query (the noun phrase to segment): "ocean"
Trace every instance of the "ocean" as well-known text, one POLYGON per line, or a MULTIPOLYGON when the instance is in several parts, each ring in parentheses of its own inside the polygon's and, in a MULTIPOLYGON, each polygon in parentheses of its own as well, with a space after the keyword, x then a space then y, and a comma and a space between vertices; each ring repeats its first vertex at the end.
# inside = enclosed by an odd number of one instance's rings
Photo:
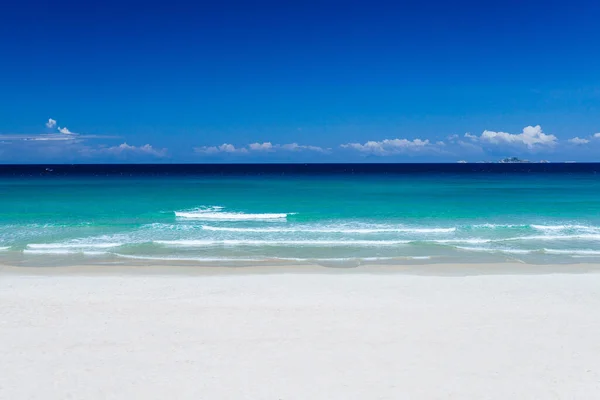
POLYGON ((600 262, 600 164, 288 164, 236 165, 126 165, 42 166, 36 165, 0 166, 0 264, 38 266, 105 264, 231 265, 236 266, 304 264, 346 267, 369 264, 485 263, 516 261, 532 264, 600 262))

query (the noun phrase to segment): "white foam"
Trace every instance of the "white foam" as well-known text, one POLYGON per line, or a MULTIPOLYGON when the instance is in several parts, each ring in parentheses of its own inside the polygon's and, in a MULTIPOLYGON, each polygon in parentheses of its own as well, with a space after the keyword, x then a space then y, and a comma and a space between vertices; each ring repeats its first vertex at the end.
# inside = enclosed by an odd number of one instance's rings
POLYGON ((221 227, 203 225, 202 228, 208 231, 246 232, 263 233, 313 233, 351 233, 364 234, 393 232, 402 233, 448 233, 456 231, 456 228, 419 228, 397 227, 363 228, 343 227, 345 226, 335 227, 325 227, 321 228, 315 227, 275 227, 255 228, 221 227))
POLYGON ((600 234, 577 234, 573 235, 545 235, 521 236, 504 238, 486 239, 481 238, 451 239, 427 240, 423 242, 430 242, 443 244, 460 243, 478 244, 517 241, 531 241, 535 240, 544 241, 577 240, 578 239, 596 241, 600 240, 600 234))
POLYGON ((460 246, 456 246, 457 249, 468 251, 482 252, 493 253, 497 253, 520 254, 531 254, 536 250, 513 249, 502 249, 490 248, 474 247, 460 246))
POLYGON ((259 220, 285 220, 289 215, 293 215, 295 213, 254 213, 232 212, 222 212, 223 207, 211 207, 207 208, 199 208, 194 210, 182 211, 175 211, 176 217, 185 219, 204 220, 238 221, 259 220))
POLYGON ((590 240, 595 241, 600 240, 600 234, 577 234, 573 235, 548 235, 530 236, 526 236, 509 238, 497 239, 493 241, 507 241, 530 240, 550 241, 555 240, 574 240, 579 239, 590 240))
POLYGON ((0 247, 0 251, 7 251, 11 248, 8 246, 4 246, 6 247, 0 247))
POLYGON ((374 247, 399 245, 409 243, 409 241, 403 240, 383 240, 379 241, 375 240, 271 240, 181 240, 159 240, 153 242, 164 246, 183 247, 199 247, 222 246, 312 246, 317 247, 322 246, 345 247, 351 247, 355 246, 360 247, 365 246, 374 247))
POLYGON ((496 250, 503 253, 516 254, 530 254, 536 252, 537 252, 537 250, 533 250, 517 249, 498 249, 496 250))
POLYGON ((600 250, 584 249, 572 249, 568 250, 554 249, 506 249, 475 247, 456 246, 456 248, 461 250, 470 251, 483 252, 498 253, 521 254, 529 254, 541 252, 552 255, 568 255, 591 256, 600 256, 600 250))
POLYGON ((596 255, 600 256, 600 250, 582 249, 561 250, 557 249, 543 249, 544 252, 548 254, 563 255, 579 255, 592 256, 596 255))
POLYGON ((494 243, 499 242, 522 241, 530 241, 534 240, 545 241, 574 240, 578 239, 595 241, 600 240, 600 234, 575 234, 573 235, 544 235, 522 236, 504 238, 486 239, 481 238, 451 239, 429 240, 424 242, 431 242, 443 244, 446 243, 467 243, 471 244, 494 243))
POLYGON ((567 225, 531 225, 531 227, 537 230, 553 232, 567 230, 580 230, 592 232, 596 232, 600 230, 600 228, 598 227, 582 225, 571 225, 565 224, 567 225))
POLYGON ((473 225, 470 227, 475 228, 493 229, 504 228, 523 228, 528 227, 528 225, 510 224, 496 224, 487 223, 483 224, 479 224, 473 225))
POLYGON ((472 247, 464 246, 456 246, 456 249, 468 251, 486 252, 490 252, 494 250, 493 249, 487 248, 472 247))
POLYGON ((271 259, 289 261, 312 262, 331 262, 354 261, 378 261, 399 259, 413 258, 411 257, 342 257, 320 258, 302 258, 280 257, 275 258, 268 258, 271 259))
POLYGON ((128 255, 116 253, 112 253, 113 255, 124 258, 131 259, 162 261, 182 261, 205 262, 258 262, 281 261, 308 262, 332 262, 355 261, 378 261, 400 259, 430 259, 430 256, 400 257, 354 257, 314 258, 276 257, 249 258, 237 257, 175 257, 167 256, 157 257, 159 256, 128 255))
POLYGON ((74 249, 38 249, 36 250, 27 249, 23 250, 23 254, 44 255, 61 255, 82 254, 88 256, 97 256, 111 254, 107 252, 97 251, 73 250, 74 249))
POLYGON ((284 213, 261 213, 257 214, 235 213, 228 212, 218 213, 205 213, 183 212, 175 212, 177 217, 186 219, 205 220, 234 220, 238 221, 251 220, 282 220, 287 218, 288 214, 284 213))
POLYGON ((161 261, 184 261, 207 262, 253 262, 264 261, 264 259, 256 258, 246 258, 224 257, 172 257, 166 256, 166 257, 135 255, 130 255, 115 253, 111 253, 111 254, 121 258, 132 259, 146 260, 161 261))
POLYGON ((65 249, 76 249, 101 248, 111 248, 118 247, 123 245, 123 243, 83 243, 54 243, 28 244, 27 247, 29 249, 54 249, 58 250, 65 249))
POLYGON ((477 244, 489 243, 494 241, 493 239, 471 238, 466 238, 462 239, 456 238, 458 239, 450 239, 428 240, 423 242, 430 242, 442 244, 460 243, 477 244))
MULTIPOLYGON (((486 223, 482 224, 472 225, 471 228, 493 229, 512 228, 531 228, 539 231, 546 232, 555 232, 567 230, 581 230, 589 232, 600 232, 600 227, 591 226, 574 224, 548 225, 533 224, 529 225, 525 224, 496 224, 486 223)), ((468 226, 465 228, 469 228, 468 226)))

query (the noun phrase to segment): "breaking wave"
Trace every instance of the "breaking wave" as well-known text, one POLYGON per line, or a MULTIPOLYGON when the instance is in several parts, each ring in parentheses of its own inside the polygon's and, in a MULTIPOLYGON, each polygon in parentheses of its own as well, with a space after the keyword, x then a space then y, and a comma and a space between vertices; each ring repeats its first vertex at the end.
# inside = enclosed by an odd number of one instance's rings
POLYGON ((175 211, 176 217, 184 219, 203 220, 232 221, 250 221, 255 220, 259 221, 274 220, 286 220, 289 215, 293 215, 295 213, 255 213, 233 212, 224 212, 222 207, 208 207, 206 208, 198 208, 193 210, 183 211, 175 211))

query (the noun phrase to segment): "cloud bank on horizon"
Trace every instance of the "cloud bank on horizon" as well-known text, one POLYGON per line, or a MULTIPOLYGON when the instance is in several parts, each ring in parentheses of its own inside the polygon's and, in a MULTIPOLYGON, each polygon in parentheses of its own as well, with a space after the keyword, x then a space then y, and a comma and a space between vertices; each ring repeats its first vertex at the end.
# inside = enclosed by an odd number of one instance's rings
POLYGON ((325 154, 329 153, 332 149, 308 145, 301 145, 297 143, 281 144, 273 144, 270 142, 265 142, 261 143, 255 142, 242 147, 236 147, 232 144, 226 143, 216 146, 202 146, 194 148, 194 152, 198 154, 212 155, 221 153, 230 154, 268 153, 277 152, 300 152, 307 151, 321 153, 325 154))
POLYGON ((103 141, 121 139, 117 136, 89 134, 82 134, 73 132, 66 127, 59 127, 56 120, 49 118, 45 125, 49 132, 36 134, 0 134, 0 163, 24 163, 47 162, 67 163, 103 162, 118 161, 125 162, 148 161, 156 158, 160 159, 166 157, 168 153, 166 148, 155 148, 149 144, 138 146, 129 145, 125 142, 110 146, 103 141), (93 140, 102 143, 96 144, 89 144, 93 140))
POLYGON ((49 118, 45 125, 48 131, 37 134, 0 134, 0 163, 65 162, 176 162, 180 160, 187 162, 241 162, 298 161, 308 159, 312 162, 332 162, 423 161, 451 162, 460 160, 479 161, 495 160, 499 157, 512 156, 561 160, 571 160, 580 156, 582 161, 592 161, 600 148, 600 132, 584 137, 574 137, 562 140, 553 134, 545 133, 540 125, 524 127, 520 133, 485 130, 479 135, 469 133, 449 135, 442 140, 435 140, 416 138, 387 138, 362 142, 349 142, 330 147, 293 142, 282 144, 268 142, 254 142, 247 144, 224 143, 198 146, 172 151, 164 147, 149 144, 131 145, 118 136, 75 133, 65 127, 60 127, 55 119, 49 118))

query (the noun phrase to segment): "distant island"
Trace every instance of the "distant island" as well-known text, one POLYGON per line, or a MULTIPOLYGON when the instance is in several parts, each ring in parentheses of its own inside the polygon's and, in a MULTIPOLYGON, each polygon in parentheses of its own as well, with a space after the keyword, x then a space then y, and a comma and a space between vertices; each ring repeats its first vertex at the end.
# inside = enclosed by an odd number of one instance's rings
MULTIPOLYGON (((507 157, 509 158, 505 158, 499 161, 499 163, 532 163, 532 161, 527 160, 523 160, 517 157, 507 157)), ((550 163, 546 160, 541 160, 537 163, 550 163)))
MULTIPOLYGON (((498 161, 478 161, 475 163, 511 163, 509 164, 518 163, 551 163, 547 160, 533 161, 521 159, 517 157, 508 157, 502 159, 498 161)), ((460 160, 456 162, 459 163, 463 164, 468 163, 468 162, 464 160, 460 160)))

